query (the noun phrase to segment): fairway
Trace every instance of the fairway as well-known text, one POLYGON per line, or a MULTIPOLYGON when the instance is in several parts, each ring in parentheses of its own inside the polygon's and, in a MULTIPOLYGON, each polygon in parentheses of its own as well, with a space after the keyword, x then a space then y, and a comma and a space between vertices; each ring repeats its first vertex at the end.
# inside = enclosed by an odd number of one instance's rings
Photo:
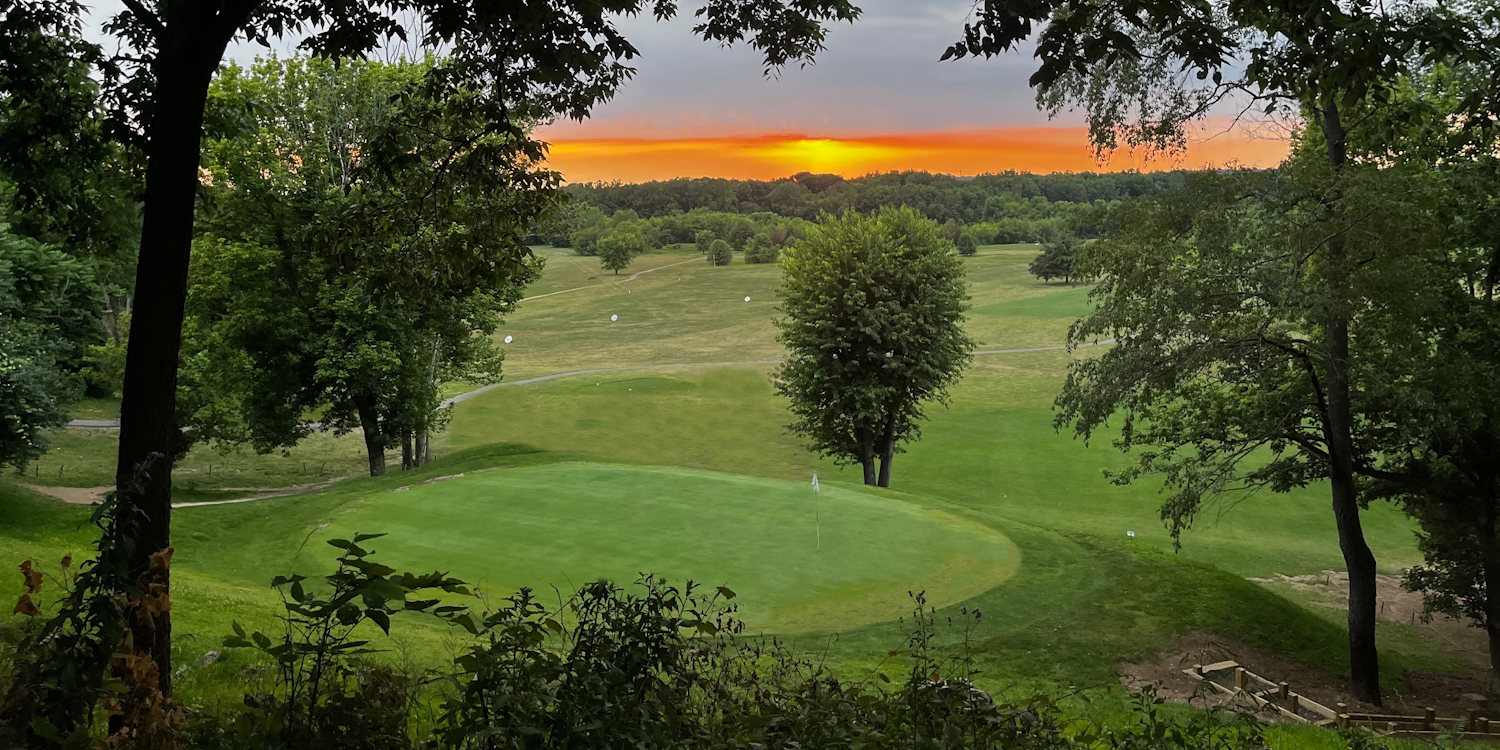
POLYGON ((1021 555, 1007 538, 991 528, 885 495, 854 488, 824 485, 815 514, 811 484, 688 469, 592 464, 564 464, 498 471, 374 495, 319 533, 320 539, 388 531, 378 546, 385 563, 405 569, 452 571, 493 594, 508 593, 524 585, 543 590, 551 584, 565 591, 601 577, 627 584, 648 571, 678 582, 686 579, 733 588, 750 627, 780 633, 834 631, 895 619, 911 608, 907 592, 926 589, 929 601, 940 607, 970 599, 1004 582, 1017 568, 1021 555))

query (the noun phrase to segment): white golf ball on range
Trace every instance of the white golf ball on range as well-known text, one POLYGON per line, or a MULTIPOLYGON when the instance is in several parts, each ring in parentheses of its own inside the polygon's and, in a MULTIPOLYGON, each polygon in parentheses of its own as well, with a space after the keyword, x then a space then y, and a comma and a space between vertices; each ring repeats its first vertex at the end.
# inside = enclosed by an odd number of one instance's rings
POLYGON ((613 322, 618 320, 618 315, 616 314, 612 314, 610 320, 613 322))
POLYGON ((507 335, 504 339, 504 343, 508 344, 512 343, 513 339, 513 336, 507 335))

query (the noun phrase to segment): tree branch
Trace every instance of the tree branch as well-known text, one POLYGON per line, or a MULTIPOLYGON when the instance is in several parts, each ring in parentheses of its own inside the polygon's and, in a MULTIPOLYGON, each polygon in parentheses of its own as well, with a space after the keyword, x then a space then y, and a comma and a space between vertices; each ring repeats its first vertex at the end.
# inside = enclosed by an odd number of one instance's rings
POLYGON ((128 10, 153 33, 159 48, 165 43, 166 29, 159 18, 148 10, 139 0, 121 0, 128 10))

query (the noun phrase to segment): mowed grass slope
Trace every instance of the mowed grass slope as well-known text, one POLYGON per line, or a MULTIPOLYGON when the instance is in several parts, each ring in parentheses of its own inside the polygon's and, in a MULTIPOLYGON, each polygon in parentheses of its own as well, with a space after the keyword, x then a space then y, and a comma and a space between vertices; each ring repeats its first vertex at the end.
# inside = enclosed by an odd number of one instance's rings
MULTIPOLYGON (((617 278, 609 273, 584 283, 605 285, 528 301, 508 319, 500 334, 514 337, 507 347, 506 377, 513 380, 566 371, 655 364, 771 360, 781 356, 770 321, 774 314, 774 291, 779 281, 779 267, 773 264, 751 265, 710 266, 691 246, 683 246, 683 251, 639 256, 634 266, 617 278), (648 268, 661 268, 624 283, 631 273, 648 268)), ((578 276, 574 261, 549 255, 548 262, 568 269, 565 275, 578 276)), ((580 258, 575 263, 597 267, 598 258, 580 258)), ((550 284, 537 289, 559 291, 550 284)))
MULTIPOLYGON (((1190 629, 1212 630, 1341 672, 1346 658, 1338 612, 1312 612, 1243 579, 1245 575, 1296 574, 1342 567, 1324 487, 1238 499, 1204 515, 1176 554, 1157 517, 1158 486, 1112 486, 1102 472, 1132 461, 1100 438, 1088 446, 1052 429, 1050 407, 1072 354, 1049 351, 979 356, 946 407, 931 407, 922 438, 896 459, 892 492, 863 490, 854 474, 818 458, 785 429, 790 418, 770 382, 771 366, 673 367, 583 376, 494 390, 457 406, 434 467, 379 480, 357 479, 308 496, 181 510, 174 514, 183 581, 204 580, 204 590, 254 589, 254 596, 211 612, 225 622, 265 595, 264 582, 278 572, 322 569, 333 553, 318 541, 338 532, 394 532, 375 544, 384 562, 399 568, 438 568, 504 588, 603 573, 621 580, 647 570, 702 579, 745 592, 746 616, 789 632, 840 631, 837 641, 815 641, 848 670, 874 669, 901 640, 896 620, 906 609, 899 596, 839 595, 840 575, 869 566, 872 580, 895 582, 897 569, 918 573, 940 602, 986 612, 977 632, 989 685, 1020 679, 1055 685, 1108 683, 1118 660, 1147 658, 1190 629), (865 514, 843 533, 858 536, 859 556, 829 572, 809 569, 804 526, 776 518, 808 518, 811 472, 818 470, 830 495, 895 502, 909 515, 865 514), (930 543, 900 520, 927 512, 989 529, 947 549, 958 551, 998 534, 1019 550, 1020 567, 981 586, 983 573, 942 593, 953 566, 919 553, 930 543), (503 471, 391 492, 403 484, 495 466, 503 471), (713 535, 650 521, 692 517, 707 512, 713 535)), ((638 263, 695 261, 620 283, 527 301, 498 335, 508 335, 508 379, 595 368, 775 360, 775 266, 711 267, 687 253, 644 256, 638 263)), ((1086 289, 1038 282, 1024 272, 1035 249, 1004 246, 967 260, 974 304, 968 328, 983 350, 1059 346, 1071 321, 1088 308, 1086 289)), ((1366 529, 1384 571, 1393 572, 1417 559, 1409 524, 1388 506, 1366 512, 1366 529)), ((1455 664, 1404 626, 1381 624, 1388 680, 1405 668, 1450 669, 1455 664)), ((587 259, 553 263, 538 292, 592 283, 587 259)), ((195 614, 182 614, 184 631, 209 638, 223 632, 195 614)), ((10 531, 0 531, 6 553, 22 549, 10 531)), ((430 652, 442 637, 428 633, 430 652)))

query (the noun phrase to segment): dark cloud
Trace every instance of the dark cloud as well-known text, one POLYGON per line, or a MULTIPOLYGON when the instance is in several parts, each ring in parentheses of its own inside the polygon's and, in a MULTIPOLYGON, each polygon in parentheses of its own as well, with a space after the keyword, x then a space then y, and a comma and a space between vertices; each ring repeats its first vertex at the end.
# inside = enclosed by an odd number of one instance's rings
MULTIPOLYGON (((1028 50, 995 59, 937 62, 943 50, 958 37, 972 0, 856 0, 865 13, 859 22, 833 27, 826 50, 811 67, 790 67, 773 76, 763 76, 759 57, 749 48, 724 49, 696 38, 691 31, 694 2, 681 2, 683 16, 662 24, 648 17, 621 20, 621 24, 643 55, 635 63, 638 73, 615 100, 598 109, 588 123, 559 123, 549 131, 554 138, 572 135, 681 137, 785 132, 834 136, 973 129, 1047 124, 1025 82, 1036 64, 1028 50)), ((122 0, 95 0, 90 18, 91 36, 103 39, 102 21, 123 9, 122 0)), ((268 51, 253 43, 232 44, 227 56, 243 65, 268 51)), ((294 44, 281 42, 274 49, 280 55, 293 54, 294 44)), ((1069 116, 1057 124, 1075 125, 1078 120, 1069 116)))
MULTIPOLYGON (((637 76, 614 101, 599 109, 591 122, 582 125, 561 123, 552 131, 558 136, 586 133, 595 137, 615 135, 708 135, 777 132, 841 135, 987 128, 1048 123, 1025 82, 1036 64, 1028 51, 990 60, 937 61, 945 48, 959 36, 970 3, 966 0, 863 0, 864 16, 858 23, 836 26, 815 66, 782 70, 778 76, 763 77, 758 55, 748 48, 725 50, 692 36, 690 14, 665 24, 642 18, 623 22, 641 52, 637 76)), ((1068 117, 1062 124, 1077 124, 1068 117)))

